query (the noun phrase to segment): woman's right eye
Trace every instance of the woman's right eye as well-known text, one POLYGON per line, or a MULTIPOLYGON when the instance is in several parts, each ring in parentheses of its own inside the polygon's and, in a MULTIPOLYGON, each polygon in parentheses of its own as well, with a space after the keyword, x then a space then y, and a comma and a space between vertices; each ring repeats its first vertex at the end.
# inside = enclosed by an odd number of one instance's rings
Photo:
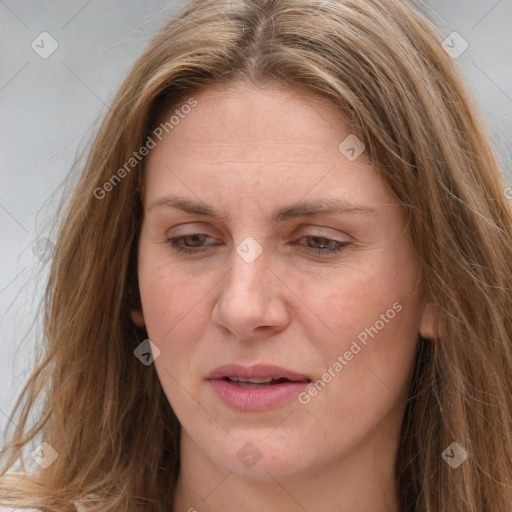
MULTIPOLYGON (((208 249, 205 249, 203 244, 206 239, 211 237, 203 233, 197 233, 193 234, 189 234, 178 237, 167 238, 168 245, 174 250, 181 253, 194 254, 205 252, 208 249)), ((206 244, 209 245, 218 245, 216 244, 206 244)))

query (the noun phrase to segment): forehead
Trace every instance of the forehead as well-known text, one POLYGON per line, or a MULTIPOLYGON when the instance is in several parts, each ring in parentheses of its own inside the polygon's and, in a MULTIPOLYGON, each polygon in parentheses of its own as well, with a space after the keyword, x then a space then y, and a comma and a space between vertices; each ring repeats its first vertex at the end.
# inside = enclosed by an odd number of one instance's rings
MULTIPOLYGON (((354 160, 345 157, 340 149, 340 143, 355 135, 351 127, 336 110, 323 99, 282 85, 278 83, 259 88, 243 83, 236 86, 208 88, 193 96, 197 106, 184 110, 178 121, 150 153, 146 162, 146 207, 164 194, 176 194, 194 201, 199 200, 227 211, 227 204, 245 208, 248 202, 269 203, 277 211, 284 203, 288 206, 303 198, 310 201, 338 198, 346 202, 374 206, 383 201, 392 202, 364 153, 354 160)), ((187 102, 187 97, 168 113, 173 116, 187 102)))
MULTIPOLYGON (((194 150, 196 157, 201 157, 202 153, 210 157, 213 150, 216 154, 228 153, 240 160, 249 159, 259 150, 258 158, 264 158, 266 153, 274 149, 285 154, 290 161, 302 161, 310 155, 315 159, 326 147, 336 151, 343 135, 354 133, 354 129, 345 121, 338 111, 323 98, 299 88, 293 88, 283 83, 275 81, 257 87, 245 82, 239 82, 225 86, 217 85, 206 88, 192 96, 198 104, 172 128, 172 140, 169 144, 177 149, 194 150)), ((186 98, 167 113, 168 118, 188 100, 186 98)))

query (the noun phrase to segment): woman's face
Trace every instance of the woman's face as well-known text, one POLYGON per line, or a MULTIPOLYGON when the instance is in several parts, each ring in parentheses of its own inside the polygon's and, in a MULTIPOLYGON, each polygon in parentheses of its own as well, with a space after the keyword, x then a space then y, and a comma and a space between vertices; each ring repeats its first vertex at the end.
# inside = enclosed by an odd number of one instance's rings
POLYGON ((240 84, 231 89, 210 88, 194 96, 197 106, 187 110, 148 155, 145 179, 144 216, 140 237, 138 270, 144 322, 150 339, 160 352, 154 363, 165 393, 182 426, 182 449, 223 470, 260 479, 269 473, 279 480, 350 460, 387 461, 396 448, 418 334, 426 323, 418 286, 418 267, 400 206, 370 163, 348 126, 327 103, 276 84, 261 90, 240 84), (250 378, 275 380, 243 382, 250 378))

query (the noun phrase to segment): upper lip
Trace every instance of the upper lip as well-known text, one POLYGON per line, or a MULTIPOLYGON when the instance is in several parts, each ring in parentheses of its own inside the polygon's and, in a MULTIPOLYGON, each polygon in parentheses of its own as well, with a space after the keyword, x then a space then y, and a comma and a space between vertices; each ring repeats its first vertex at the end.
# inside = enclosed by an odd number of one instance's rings
POLYGON ((257 378, 258 379, 265 378, 280 379, 284 378, 291 381, 310 381, 311 379, 306 375, 284 368, 272 365, 260 364, 249 366, 245 366, 237 364, 228 364, 215 368, 207 377, 207 379, 222 379, 228 377, 257 378))

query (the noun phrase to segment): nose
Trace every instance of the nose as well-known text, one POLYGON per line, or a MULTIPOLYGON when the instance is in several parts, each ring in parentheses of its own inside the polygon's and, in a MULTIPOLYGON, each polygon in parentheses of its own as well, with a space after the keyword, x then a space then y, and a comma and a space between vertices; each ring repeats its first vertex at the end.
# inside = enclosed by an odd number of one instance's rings
POLYGON ((212 321, 216 326, 228 331, 240 339, 249 341, 256 338, 267 337, 286 328, 290 321, 291 317, 285 294, 288 289, 279 278, 277 272, 269 267, 270 259, 265 250, 256 260, 249 263, 234 251, 232 258, 232 268, 221 282, 221 289, 212 313, 212 321))

